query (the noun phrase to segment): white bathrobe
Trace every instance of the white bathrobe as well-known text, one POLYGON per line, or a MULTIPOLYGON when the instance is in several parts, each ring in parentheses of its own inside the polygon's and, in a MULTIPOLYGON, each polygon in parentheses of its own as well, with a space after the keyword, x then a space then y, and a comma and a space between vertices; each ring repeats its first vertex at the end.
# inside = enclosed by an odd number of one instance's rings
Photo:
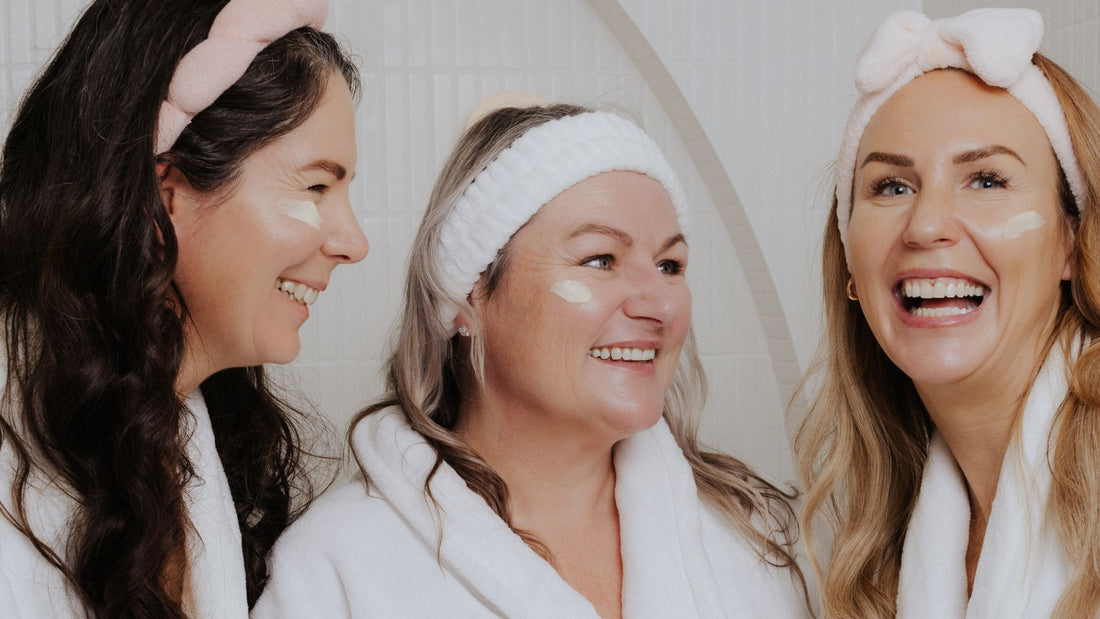
POLYGON ((933 435, 919 495, 904 543, 897 602, 899 618, 922 619, 999 619, 1048 617, 1068 582, 1069 566, 1052 524, 1046 521, 1045 509, 1052 477, 1047 462, 1047 442, 1056 410, 1068 393, 1062 350, 1056 345, 1036 378, 1025 405, 1018 436, 1011 441, 1005 455, 976 573, 972 594, 968 601, 965 558, 969 535, 970 511, 965 480, 946 442, 938 432, 933 435))
MULTIPOLYGON (((207 408, 200 392, 196 390, 186 401, 194 419, 186 451, 195 468, 196 477, 186 490, 185 504, 193 529, 187 533, 188 585, 183 607, 189 616, 203 619, 242 618, 248 614, 240 531, 227 481, 217 453, 207 408)), ((0 516, 0 617, 7 619, 57 619, 85 616, 76 595, 61 572, 49 563, 9 521, 0 516)), ((68 533, 68 521, 75 508, 74 499, 40 471, 33 471, 27 488, 26 503, 29 522, 37 535, 63 557, 68 533)), ((12 449, 6 445, 0 451, 0 501, 10 508, 14 469, 12 449)))
MULTIPOLYGON (((597 618, 593 606, 530 548, 471 490, 451 467, 443 464, 430 485, 442 509, 434 510, 423 492, 423 482, 435 459, 434 449, 408 425, 402 413, 391 408, 360 420, 351 438, 372 481, 369 492, 357 481, 319 500, 277 543, 271 559, 272 576, 252 617, 419 617, 597 618)), ((615 450, 616 496, 620 519, 624 617, 676 618, 719 617, 783 618, 809 616, 789 572, 768 566, 699 499, 690 468, 663 420, 657 426, 624 440, 615 450)))

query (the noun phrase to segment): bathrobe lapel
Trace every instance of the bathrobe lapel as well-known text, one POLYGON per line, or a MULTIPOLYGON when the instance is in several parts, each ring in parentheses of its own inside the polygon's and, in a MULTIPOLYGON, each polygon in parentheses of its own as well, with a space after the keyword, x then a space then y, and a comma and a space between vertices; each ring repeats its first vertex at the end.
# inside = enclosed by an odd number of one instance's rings
POLYGON ((970 513, 965 480, 944 438, 937 432, 933 434, 919 496, 904 540, 897 605, 899 618, 975 619, 1048 616, 1067 582, 1068 567, 1063 550, 1044 514, 1051 480, 1047 459, 1047 441, 1055 413, 1068 391, 1061 349, 1055 346, 1028 394, 1018 435, 1009 444, 1002 467, 970 599, 966 591, 965 553, 969 534, 970 513))
MULTIPOLYGON (((623 565, 623 617, 725 617, 712 567, 704 548, 701 507, 691 469, 662 418, 657 425, 620 443, 615 452, 616 484, 616 500, 620 515, 620 534, 623 565)), ((722 583, 732 587, 738 583, 722 583)))
POLYGON ((186 451, 197 476, 185 490, 184 501, 191 525, 187 538, 188 572, 189 579, 184 607, 189 616, 207 618, 246 617, 248 612, 241 533, 230 489, 217 449, 207 408, 200 392, 196 389, 186 401, 192 415, 192 425, 186 451))
POLYGON ((540 557, 497 516, 480 496, 471 491, 453 468, 443 463, 431 481, 431 491, 441 508, 437 509, 424 494, 424 482, 435 462, 435 451, 423 438, 409 427, 403 415, 394 408, 368 416, 357 424, 353 434, 357 458, 362 469, 369 472, 371 485, 400 515, 431 552, 437 549, 441 567, 461 581, 501 617, 552 618, 566 617, 597 618, 595 610, 587 600, 562 580, 552 566, 540 557))

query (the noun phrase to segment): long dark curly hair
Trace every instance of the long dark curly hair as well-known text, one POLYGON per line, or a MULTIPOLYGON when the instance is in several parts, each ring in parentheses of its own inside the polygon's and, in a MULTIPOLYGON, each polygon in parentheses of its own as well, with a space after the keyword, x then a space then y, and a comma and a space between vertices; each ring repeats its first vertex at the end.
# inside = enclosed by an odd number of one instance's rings
MULTIPOLYGON (((91 617, 183 617, 178 591, 182 589, 186 523, 182 493, 195 472, 185 453, 187 409, 174 389, 185 349, 186 302, 172 284, 178 251, 172 224, 161 198, 153 152, 157 113, 179 59, 203 39, 226 0, 97 0, 88 8, 20 105, 0 158, 0 317, 8 371, 0 411, 0 448, 12 454, 14 487, 0 510, 70 582, 91 617), (28 478, 37 470, 58 481, 77 501, 62 547, 53 547, 31 529, 27 516, 28 478)), ((341 74, 355 95, 360 84, 357 69, 331 36, 303 27, 275 41, 259 54, 242 78, 193 121, 162 160, 178 168, 198 191, 213 192, 231 187, 246 157, 303 123, 318 105, 331 74, 341 74)), ((304 474, 298 427, 302 414, 272 393, 261 367, 227 369, 208 378, 202 388, 241 527, 250 606, 268 579, 264 560, 272 544, 312 493, 304 474)))

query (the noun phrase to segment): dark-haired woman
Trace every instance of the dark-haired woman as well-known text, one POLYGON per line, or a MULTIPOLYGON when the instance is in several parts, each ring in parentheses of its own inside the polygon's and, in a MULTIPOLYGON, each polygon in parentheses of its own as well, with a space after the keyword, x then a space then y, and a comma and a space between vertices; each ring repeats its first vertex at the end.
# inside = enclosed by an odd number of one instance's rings
POLYGON ((294 410, 270 393, 261 364, 291 361, 300 349, 297 331, 336 265, 363 259, 368 245, 350 209, 348 188, 356 163, 352 104, 358 72, 330 36, 317 31, 326 16, 325 0, 98 0, 89 7, 23 101, 6 140, 0 170, 0 309, 5 383, 0 418, 0 617, 243 617, 266 583, 265 555, 291 518, 302 484, 294 410))

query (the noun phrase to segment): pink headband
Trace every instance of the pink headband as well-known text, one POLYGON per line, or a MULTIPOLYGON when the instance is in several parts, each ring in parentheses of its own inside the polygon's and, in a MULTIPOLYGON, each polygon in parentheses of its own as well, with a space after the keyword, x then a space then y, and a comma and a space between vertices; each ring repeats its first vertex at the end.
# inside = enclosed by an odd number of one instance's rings
POLYGON ((902 87, 923 73, 941 68, 959 68, 975 75, 988 85, 1005 89, 1034 115, 1044 130, 1066 177, 1079 212, 1084 198, 1084 185, 1070 138, 1066 119, 1056 94, 1040 69, 1031 62, 1043 36, 1043 21, 1039 13, 1025 9, 976 9, 952 18, 933 21, 914 10, 893 13, 876 31, 858 58, 856 66, 856 85, 862 95, 849 117, 842 141, 836 169, 837 212, 839 231, 847 252, 847 230, 852 206, 852 187, 858 150, 864 129, 880 106, 902 87))
POLYGON ((298 28, 306 26, 319 29, 323 26, 327 13, 327 0, 230 0, 216 16, 207 38, 187 53, 176 68, 167 97, 159 110, 155 154, 167 152, 194 116, 210 105, 242 76, 257 54, 273 41, 298 28))

